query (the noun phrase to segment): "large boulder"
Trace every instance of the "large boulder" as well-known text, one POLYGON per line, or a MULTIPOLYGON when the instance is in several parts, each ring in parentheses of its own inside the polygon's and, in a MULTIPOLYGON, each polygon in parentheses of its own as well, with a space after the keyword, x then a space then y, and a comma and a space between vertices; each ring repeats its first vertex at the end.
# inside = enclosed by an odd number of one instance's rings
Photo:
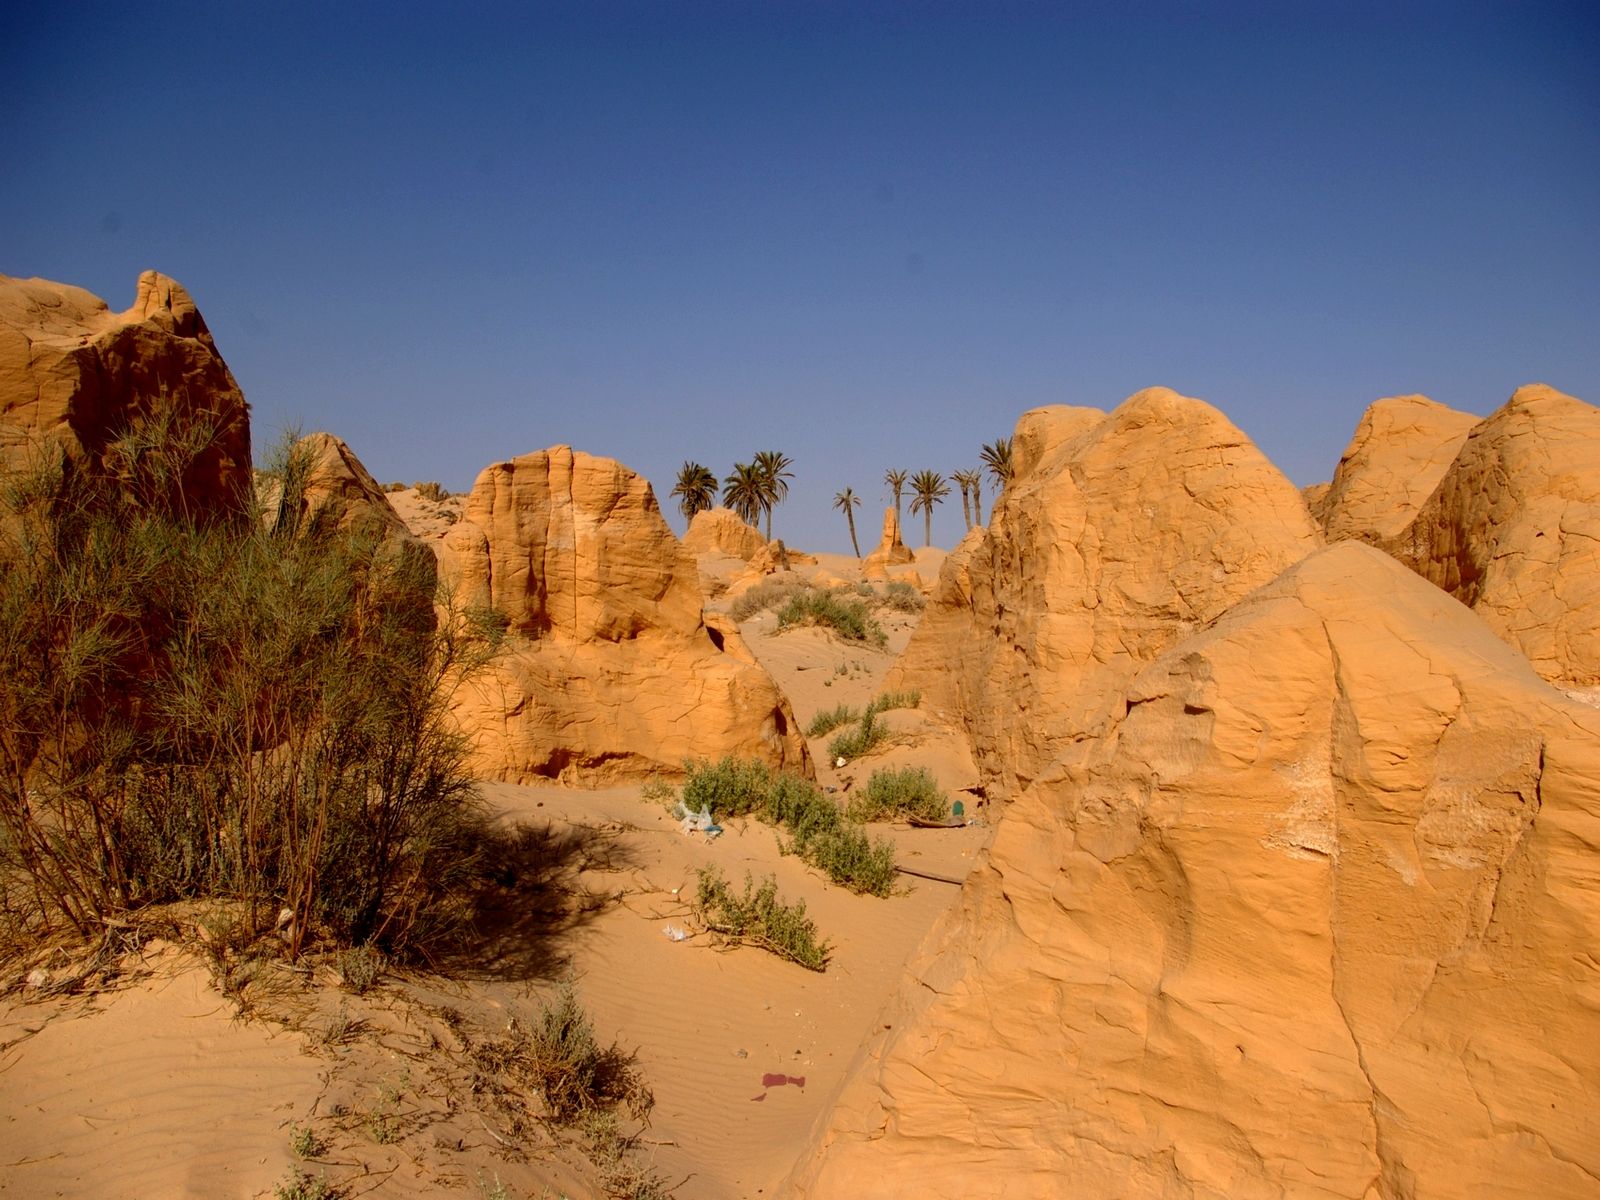
POLYGON ((1363 415, 1329 485, 1313 510, 1331 540, 1354 538, 1376 544, 1400 534, 1410 524, 1451 465, 1478 418, 1446 407, 1419 394, 1377 400, 1363 415))
POLYGON ((488 673, 467 683, 458 694, 456 716, 474 741, 477 770, 487 776, 517 781, 551 777, 587 782, 681 770, 684 760, 732 754, 808 771, 805 745, 787 703, 769 677, 741 647, 731 646, 726 625, 706 623, 695 564, 665 523, 647 481, 620 464, 560 446, 492 465, 479 474, 462 521, 451 527, 437 548, 444 578, 462 604, 492 608, 506 624, 509 638, 488 673))
POLYGON ((1496 632, 1527 655, 1544 678, 1564 686, 1588 689, 1600 686, 1600 409, 1541 384, 1520 387, 1505 405, 1472 428, 1451 465, 1407 529, 1382 544, 1414 570, 1474 609, 1496 632))
POLYGON ((697 556, 713 553, 723 554, 749 562, 762 552, 768 543, 761 533, 731 510, 723 507, 714 507, 697 513, 690 522, 683 540, 684 546, 697 556))
POLYGON ((1322 538, 1296 488, 1216 408, 1162 388, 1137 393, 1108 415, 1092 409, 1058 407, 1026 413, 1016 428, 1017 470, 994 506, 986 532, 973 531, 948 559, 932 600, 887 685, 923 691, 923 708, 942 713, 967 730, 986 782, 1012 792, 1024 786, 1070 742, 1099 731, 1115 712, 1123 684, 1159 653, 1321 545, 1322 538))
POLYGON ((179 283, 150 270, 140 275, 134 305, 120 314, 83 289, 37 279, 0 278, 0 469, 27 470, 63 459, 73 467, 119 480, 141 500, 194 516, 240 520, 248 511, 251 491, 249 408, 192 300, 179 283), (161 470, 154 469, 153 447, 160 449, 161 470))
POLYGON ((1102 1196, 1168 1198, 1595 1197, 1600 1184, 1600 714, 1548 686, 1472 612, 1373 548, 1345 541, 1314 554, 1148 665, 1119 696, 1119 716, 1105 738, 1075 746, 1005 813, 986 858, 922 949, 791 1181, 792 1197, 1102 1196))

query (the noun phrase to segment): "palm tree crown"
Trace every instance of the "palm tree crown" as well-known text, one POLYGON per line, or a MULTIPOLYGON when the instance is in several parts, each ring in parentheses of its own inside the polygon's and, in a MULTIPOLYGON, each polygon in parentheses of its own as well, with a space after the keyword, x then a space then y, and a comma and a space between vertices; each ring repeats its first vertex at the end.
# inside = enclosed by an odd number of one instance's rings
POLYGON ((912 513, 923 512, 925 519, 925 546, 931 546, 931 514, 934 506, 949 495, 949 488, 940 473, 924 469, 911 478, 910 483, 914 495, 910 507, 912 513))
POLYGON ((753 464, 760 474, 762 486, 762 508, 766 515, 766 536, 770 541, 772 509, 786 498, 789 490, 788 481, 794 476, 786 469, 793 465, 790 458, 778 451, 762 451, 756 453, 753 464))
POLYGON ((670 494, 680 498, 679 507, 686 520, 691 521, 698 512, 711 508, 715 503, 718 486, 717 477, 706 467, 698 463, 686 460, 678 475, 676 484, 670 494))
POLYGON ((722 498, 724 505, 732 509, 748 524, 759 527, 759 519, 765 508, 763 478, 759 468, 751 463, 738 463, 724 481, 722 498))
POLYGON ((998 486, 1003 489, 1012 477, 1014 471, 1012 449, 1012 439, 1008 437, 1000 437, 995 442, 984 445, 980 452, 980 457, 998 486))
POLYGON ((889 469, 885 471, 884 480, 891 490, 896 516, 896 523, 899 524, 903 489, 908 479, 908 472, 902 469, 889 469))
POLYGON ((832 506, 843 511, 847 518, 853 548, 857 558, 861 558, 856 532, 853 509, 860 504, 860 500, 851 487, 847 486, 835 495, 832 506))

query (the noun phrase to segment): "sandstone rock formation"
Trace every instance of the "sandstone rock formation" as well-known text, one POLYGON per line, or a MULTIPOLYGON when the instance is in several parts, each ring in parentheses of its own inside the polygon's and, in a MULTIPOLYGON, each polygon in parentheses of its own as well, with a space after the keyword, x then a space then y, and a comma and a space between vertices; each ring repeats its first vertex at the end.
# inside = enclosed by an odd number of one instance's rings
POLYGON ((747 523, 729 508, 716 507, 698 512, 690 522, 682 544, 693 554, 721 553, 749 562, 766 547, 766 540, 757 529, 747 523))
POLYGON ((967 730, 985 780, 1016 791, 1072 741, 1100 729, 1115 710, 1122 685, 1160 652, 1321 545, 1321 537, 1295 488, 1220 411, 1162 388, 1133 395, 1108 416, 1093 409, 1053 408, 1027 413, 1017 426, 1018 470, 994 506, 987 531, 973 531, 947 560, 938 588, 887 686, 921 689, 924 709, 947 713, 967 730))
POLYGON ((251 482, 249 419, 246 403, 191 298, 178 283, 151 270, 140 275, 135 303, 123 313, 111 313, 105 303, 82 289, 41 280, 0 277, 0 466, 25 470, 43 463, 50 454, 64 454, 76 467, 111 475, 142 491, 154 485, 164 494, 146 497, 192 513, 241 516, 247 511, 251 482), (141 477, 140 438, 163 445, 182 459, 179 478, 172 484, 141 477))
POLYGON ((1370 406, 1363 415, 1315 512, 1330 539, 1355 538, 1377 544, 1404 531, 1443 477, 1478 418, 1451 409, 1418 394, 1382 399, 1370 406))
POLYGON ((891 506, 885 509, 880 540, 877 547, 867 555, 862 564, 862 574, 865 579, 886 579, 889 567, 914 562, 914 555, 902 540, 900 523, 895 509, 891 506))
POLYGON ((1600 1180, 1600 714, 1547 686, 1469 610, 1374 549, 1344 541, 1314 554, 1148 665, 1122 693, 1109 736, 1075 746, 1006 812, 987 858, 912 964, 909 977, 790 1184, 792 1197, 1337 1197, 1352 1200, 1475 1196, 1594 1197, 1600 1180))
POLYGON ((314 519, 340 529, 367 528, 382 536, 410 538, 408 527, 391 506, 383 490, 343 440, 327 432, 315 432, 299 440, 293 452, 306 476, 299 492, 297 510, 292 514, 277 513, 282 488, 274 488, 267 508, 276 521, 291 520, 299 528, 314 519))
POLYGON ((443 576, 463 603, 490 606, 506 620, 511 637, 488 677, 467 684, 457 701, 457 718, 474 739, 477 768, 485 775, 515 781, 554 777, 590 782, 681 769, 684 760, 734 754, 809 771, 804 744, 787 704, 763 669, 730 641, 726 623, 706 624, 695 566, 662 517, 647 482, 624 466, 561 446, 492 465, 481 473, 467 501, 465 518, 449 530, 438 547, 443 576))
POLYGON ((1447 471, 1407 529, 1382 544, 1413 569, 1474 609, 1496 632, 1527 655, 1544 678, 1570 687, 1600 687, 1600 409, 1541 384, 1519 388, 1508 403, 1472 428, 1447 471))

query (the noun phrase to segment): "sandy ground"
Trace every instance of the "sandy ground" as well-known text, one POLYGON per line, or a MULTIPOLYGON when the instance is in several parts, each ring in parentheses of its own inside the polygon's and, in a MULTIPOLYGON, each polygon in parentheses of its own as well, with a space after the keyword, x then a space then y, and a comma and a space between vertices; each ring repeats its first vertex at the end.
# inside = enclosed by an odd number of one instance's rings
MULTIPOLYGON (((538 1127, 516 1134, 482 1093, 465 1049, 531 1013, 569 975, 602 1037, 633 1051, 657 1102, 638 1150, 682 1199, 727 1200, 771 1194, 832 1099, 913 949, 958 891, 952 883, 910 876, 890 899, 854 896, 781 851, 775 831, 736 820, 719 839, 684 833, 660 801, 645 800, 636 786, 599 791, 485 784, 484 799, 505 819, 537 830, 544 846, 539 887, 526 912, 512 913, 491 950, 440 975, 393 975, 362 996, 344 994, 326 965, 313 978, 267 963, 239 993, 263 1018, 241 1019, 197 956, 155 940, 107 991, 42 1001, 15 985, 0 1006, 0 1192, 9 1197, 263 1197, 301 1168, 355 1196, 505 1195, 520 1198, 601 1195, 595 1169, 569 1140, 538 1127), (752 947, 717 947, 707 933, 673 941, 667 927, 693 928, 688 900, 703 866, 717 866, 734 881, 774 873, 785 898, 801 898, 833 948, 827 971, 816 974, 752 947), (303 1163, 290 1148, 296 1127, 308 1128, 323 1145, 303 1163)), ((902 867, 956 882, 967 874, 990 833, 961 741, 915 712, 890 713, 893 745, 840 769, 826 761, 825 738, 812 743, 820 783, 844 795, 878 765, 926 765, 981 823, 949 831, 880 826, 896 842, 902 867)), ((818 710, 870 700, 917 618, 885 611, 886 648, 853 647, 815 628, 778 632, 769 613, 741 625, 748 645, 789 696, 803 727, 818 710)), ((808 571, 851 580, 855 560, 825 556, 808 571)))

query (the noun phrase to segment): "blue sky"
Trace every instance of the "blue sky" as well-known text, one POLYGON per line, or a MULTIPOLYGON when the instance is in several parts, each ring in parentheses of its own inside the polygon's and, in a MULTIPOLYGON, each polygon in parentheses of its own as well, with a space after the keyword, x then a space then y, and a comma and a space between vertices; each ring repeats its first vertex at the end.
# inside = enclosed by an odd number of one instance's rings
MULTIPOLYGON (((788 452, 797 476, 774 529, 803 549, 849 549, 832 494, 847 484, 863 497, 862 527, 875 532, 886 467, 960 469, 1029 407, 1052 402, 1111 407, 1140 387, 1161 384, 1216 403, 1299 485, 1327 479, 1364 406, 1382 395, 1416 392, 1482 414, 1534 379, 1600 403, 1600 8, 1592 4, 716 4, 659 2, 552 5, 8 5, 0 16, 0 68, 12 86, 0 120, 0 272, 70 281, 126 307, 140 269, 159 268, 191 289, 253 407, 258 444, 289 422, 340 433, 380 479, 435 479, 459 491, 489 462, 560 442, 619 459, 649 477, 676 526, 668 489, 685 458, 724 474, 759 448, 788 452)), ((935 517, 935 543, 952 545, 963 527, 956 495, 935 517)))

